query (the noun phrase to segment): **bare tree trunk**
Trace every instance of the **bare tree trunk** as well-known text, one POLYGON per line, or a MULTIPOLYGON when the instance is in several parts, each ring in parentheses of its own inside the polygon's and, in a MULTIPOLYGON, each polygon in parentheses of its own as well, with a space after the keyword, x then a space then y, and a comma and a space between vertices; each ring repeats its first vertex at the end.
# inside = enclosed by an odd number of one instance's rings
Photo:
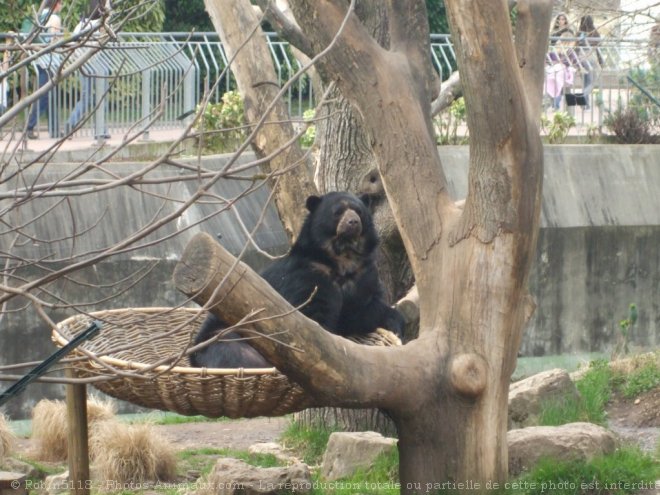
POLYGON ((240 92, 244 99, 245 113, 249 123, 255 125, 265 116, 267 124, 259 128, 252 145, 258 157, 263 158, 279 151, 268 163, 268 168, 274 179, 271 183, 275 189, 275 201, 286 231, 291 239, 300 229, 306 213, 303 206, 307 197, 316 191, 310 170, 308 160, 297 142, 287 144, 295 137, 295 133, 287 107, 282 99, 277 99, 279 87, 270 52, 260 25, 260 19, 251 6, 249 1, 223 0, 206 0, 206 8, 221 39, 228 58, 236 57, 230 67, 236 78, 240 92), (272 109, 267 111, 274 100, 272 109))

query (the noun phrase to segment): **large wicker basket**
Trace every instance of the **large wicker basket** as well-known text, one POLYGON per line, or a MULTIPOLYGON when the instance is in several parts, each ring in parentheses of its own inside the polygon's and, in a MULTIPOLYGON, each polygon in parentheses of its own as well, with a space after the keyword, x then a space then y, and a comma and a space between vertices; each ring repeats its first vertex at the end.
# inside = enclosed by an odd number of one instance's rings
MULTIPOLYGON (((279 416, 320 405, 299 386, 274 368, 258 369, 222 369, 192 368, 186 356, 174 363, 161 364, 165 358, 179 355, 190 343, 190 339, 205 317, 197 308, 130 308, 96 312, 89 315, 77 315, 60 322, 53 331, 53 339, 57 345, 63 346, 95 320, 104 322, 100 335, 84 343, 74 351, 76 357, 84 357, 74 363, 78 376, 89 377, 116 374, 111 380, 95 382, 94 386, 108 395, 145 407, 171 411, 185 415, 224 416, 232 418, 264 416, 279 416), (134 372, 140 376, 124 376, 123 372, 134 372)), ((369 345, 398 345, 398 339, 389 332, 380 330, 359 341, 369 345)))

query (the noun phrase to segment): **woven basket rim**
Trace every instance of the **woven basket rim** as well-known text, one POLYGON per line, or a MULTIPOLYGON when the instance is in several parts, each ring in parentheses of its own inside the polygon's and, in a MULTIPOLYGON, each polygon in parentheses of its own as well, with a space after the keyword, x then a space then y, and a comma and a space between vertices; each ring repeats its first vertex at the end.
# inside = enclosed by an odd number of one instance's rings
MULTIPOLYGON (((113 314, 131 312, 151 313, 155 314, 167 312, 184 311, 193 315, 205 310, 201 308, 177 307, 131 307, 97 311, 74 315, 59 322, 52 331, 52 338, 58 346, 68 345, 69 339, 61 333, 60 329, 71 322, 81 318, 87 318, 103 320, 103 316, 113 314)), ((266 368, 215 368, 160 365, 151 370, 157 373, 166 372, 187 375, 197 375, 201 377, 220 376, 230 376, 281 375, 282 373, 274 367, 266 368)), ((114 367, 141 371, 148 368, 152 365, 139 362, 126 360, 108 356, 98 356, 92 351, 87 350, 99 360, 114 367)))

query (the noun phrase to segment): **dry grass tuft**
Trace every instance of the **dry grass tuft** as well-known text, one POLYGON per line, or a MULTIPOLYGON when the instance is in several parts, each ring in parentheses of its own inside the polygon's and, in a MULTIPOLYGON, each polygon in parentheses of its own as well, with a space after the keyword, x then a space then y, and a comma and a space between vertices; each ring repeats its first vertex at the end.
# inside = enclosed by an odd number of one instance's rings
MULTIPOLYGON (((35 457, 45 461, 63 461, 67 459, 68 444, 67 437, 68 430, 67 421, 67 412, 65 402, 56 400, 42 400, 33 408, 32 421, 32 435, 35 445, 35 457)), ((87 403, 88 422, 91 426, 96 422, 108 420, 115 417, 115 409, 113 403, 94 398, 90 398, 87 403)))
POLYGON ((655 364, 656 366, 660 367, 660 351, 656 351, 652 352, 639 354, 617 360, 610 363, 611 368, 616 372, 620 372, 626 375, 629 375, 649 365, 655 364))
POLYGON ((12 450, 15 438, 4 415, 0 412, 0 462, 6 457, 8 457, 12 450))
POLYGON ((96 424, 92 430, 90 451, 99 479, 122 484, 130 482, 137 483, 172 480, 175 476, 176 466, 174 451, 168 442, 155 432, 151 424, 139 424, 129 425, 113 421, 104 421, 96 424))

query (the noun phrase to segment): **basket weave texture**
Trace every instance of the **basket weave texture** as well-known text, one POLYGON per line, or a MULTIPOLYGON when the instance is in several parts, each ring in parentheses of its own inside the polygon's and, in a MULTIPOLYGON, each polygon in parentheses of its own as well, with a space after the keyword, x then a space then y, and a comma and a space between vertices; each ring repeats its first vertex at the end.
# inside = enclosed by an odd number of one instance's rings
MULTIPOLYGON (((85 357, 73 364, 79 377, 114 376, 111 380, 92 383, 96 388, 113 397, 149 408, 170 411, 185 415, 203 415, 209 417, 247 418, 261 416, 279 416, 320 405, 297 384, 274 368, 256 369, 212 369, 191 367, 187 355, 175 361, 163 361, 178 356, 188 345, 207 314, 194 308, 129 308, 96 312, 89 315, 77 315, 60 322, 53 331, 53 341, 60 346, 65 345, 77 334, 85 330, 95 319, 104 323, 100 334, 80 345, 69 357, 85 357), (130 372, 140 376, 118 376, 117 372, 130 372)), ((380 330, 356 341, 369 345, 401 345, 393 333, 380 330)))

